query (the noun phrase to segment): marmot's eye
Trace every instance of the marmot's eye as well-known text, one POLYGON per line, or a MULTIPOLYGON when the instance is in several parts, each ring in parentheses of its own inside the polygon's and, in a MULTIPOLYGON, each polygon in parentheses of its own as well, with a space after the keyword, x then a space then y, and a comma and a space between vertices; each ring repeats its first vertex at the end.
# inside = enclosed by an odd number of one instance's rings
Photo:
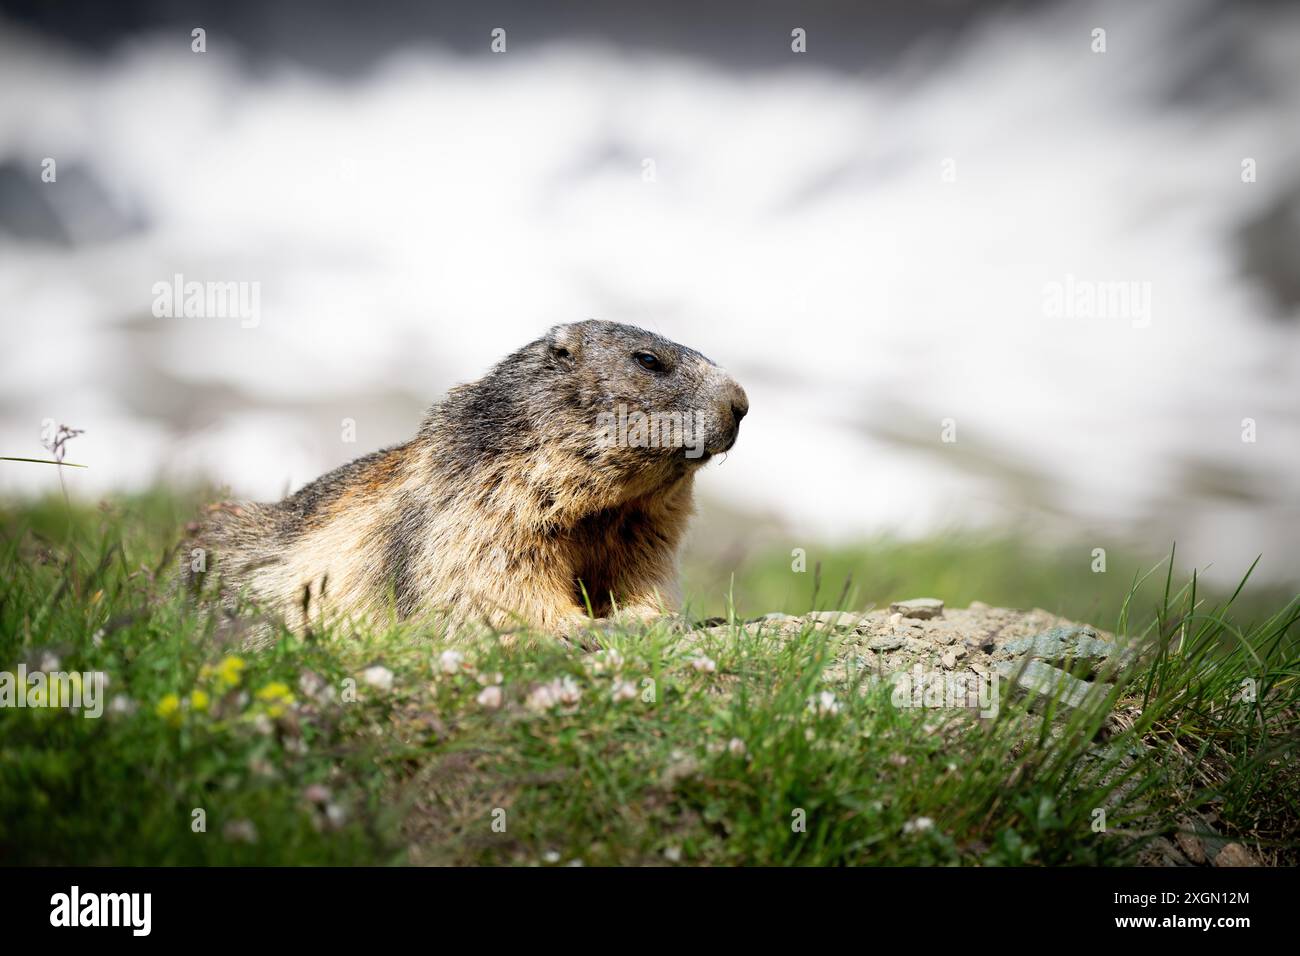
POLYGON ((637 363, 647 370, 657 372, 663 370, 663 366, 659 359, 651 353, 647 352, 637 352, 633 356, 637 363))

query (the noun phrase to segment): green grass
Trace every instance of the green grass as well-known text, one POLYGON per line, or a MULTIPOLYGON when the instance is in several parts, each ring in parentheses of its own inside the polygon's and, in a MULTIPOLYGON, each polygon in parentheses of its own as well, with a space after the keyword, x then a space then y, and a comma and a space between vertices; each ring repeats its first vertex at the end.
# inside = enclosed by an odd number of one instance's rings
POLYGON ((911 545, 885 541, 810 557, 807 574, 793 574, 784 554, 753 556, 720 573, 716 565, 686 575, 699 612, 744 617, 930 594, 959 607, 971 601, 1046 608, 1123 633, 1149 648, 1148 657, 1109 698, 1081 712, 1009 697, 992 720, 947 710, 898 708, 867 671, 844 667, 843 635, 820 629, 787 638, 739 629, 682 636, 664 626, 607 636, 601 654, 581 655, 544 640, 468 645, 454 673, 443 673, 435 639, 409 624, 370 634, 341 629, 282 639, 264 652, 242 650, 240 624, 184 599, 170 584, 175 552, 194 500, 161 493, 69 510, 61 498, 0 508, 0 671, 55 655, 64 671, 104 671, 119 705, 97 720, 58 708, 0 709, 0 860, 9 863, 230 864, 250 863, 773 864, 1118 864, 1131 861, 1152 836, 1174 832, 1190 812, 1213 812, 1224 835, 1247 842, 1268 862, 1296 863, 1300 832, 1296 762, 1300 603, 1261 592, 1209 596, 1192 580, 1180 588, 1167 564, 1136 586, 1130 567, 1094 576, 1072 551, 1046 556, 1016 542, 956 538, 911 545), (567 678, 575 699, 541 708, 536 688, 567 678), (370 685, 363 673, 374 664, 393 673, 390 689, 370 685), (499 709, 478 702, 485 684, 501 686, 499 709), (809 704, 825 692, 835 701, 824 713, 809 704), (613 699, 617 680, 631 685, 627 699, 613 699))

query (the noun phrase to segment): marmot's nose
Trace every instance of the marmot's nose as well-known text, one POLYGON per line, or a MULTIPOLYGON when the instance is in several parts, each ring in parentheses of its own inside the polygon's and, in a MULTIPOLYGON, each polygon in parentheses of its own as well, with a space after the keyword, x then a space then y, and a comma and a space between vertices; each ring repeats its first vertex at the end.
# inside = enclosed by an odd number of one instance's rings
POLYGON ((732 380, 731 384, 732 388, 732 393, 730 399, 732 413, 734 417, 737 427, 750 409, 746 393, 740 385, 732 380))

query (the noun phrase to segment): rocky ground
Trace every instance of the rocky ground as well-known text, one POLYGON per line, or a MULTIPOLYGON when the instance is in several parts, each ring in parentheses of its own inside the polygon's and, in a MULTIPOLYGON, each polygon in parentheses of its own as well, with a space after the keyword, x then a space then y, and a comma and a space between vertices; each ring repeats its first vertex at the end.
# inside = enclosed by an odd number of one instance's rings
MULTIPOLYGON (((833 630, 840 639, 835 663, 827 670, 829 680, 848 678, 855 669, 870 670, 870 680, 887 680, 910 689, 917 680, 951 686, 955 678, 965 680, 967 688, 990 682, 995 676, 1021 694, 1062 706, 1062 714, 1112 693, 1128 665, 1141 658, 1141 649, 1119 642, 1113 634, 1065 619, 1045 610, 992 607, 977 601, 965 609, 948 608, 938 599, 920 598, 893 603, 888 609, 865 612, 814 612, 800 616, 773 613, 741 625, 749 634, 794 637, 806 632, 809 626, 833 630)), ((1257 866, 1263 864, 1249 849, 1218 834, 1215 814, 1211 810, 1182 821, 1182 831, 1173 838, 1155 838, 1138 858, 1143 866, 1257 866)), ((714 620, 693 632, 721 637, 731 632, 731 625, 714 620)), ((973 710, 985 703, 972 693, 968 703, 973 710)))
MULTIPOLYGON (((833 629, 843 637, 836 666, 840 673, 866 668, 879 677, 897 680, 920 666, 927 675, 943 672, 988 680, 995 674, 1027 692, 1058 698, 1068 706, 1078 706, 1092 694, 1111 690, 1107 682, 1135 653, 1119 644, 1111 634, 1066 620, 1047 611, 991 607, 977 602, 964 609, 948 609, 938 599, 922 598, 892 604, 889 609, 866 612, 815 612, 801 616, 774 614, 744 623, 745 630, 753 634, 798 635, 810 625, 833 629)), ((727 624, 706 622, 705 633, 722 634, 730 630, 727 624)))

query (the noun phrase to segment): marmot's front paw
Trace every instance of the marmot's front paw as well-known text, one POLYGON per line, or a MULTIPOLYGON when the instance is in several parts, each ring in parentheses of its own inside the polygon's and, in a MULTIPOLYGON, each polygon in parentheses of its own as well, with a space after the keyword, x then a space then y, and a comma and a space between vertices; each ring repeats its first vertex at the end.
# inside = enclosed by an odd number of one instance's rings
POLYGON ((588 653, 596 652, 601 647, 599 637, 595 630, 599 622, 590 619, 587 625, 580 629, 575 628, 558 636, 562 645, 568 649, 588 653))

